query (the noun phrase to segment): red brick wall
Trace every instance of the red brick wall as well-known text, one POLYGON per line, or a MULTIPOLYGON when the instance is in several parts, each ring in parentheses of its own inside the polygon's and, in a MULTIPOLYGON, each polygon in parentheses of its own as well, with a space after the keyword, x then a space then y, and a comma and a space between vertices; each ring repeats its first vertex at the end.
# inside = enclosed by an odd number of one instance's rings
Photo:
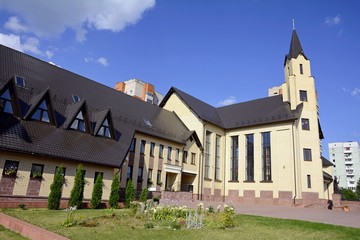
POLYGON ((16 177, 4 177, 4 175, 1 179, 0 184, 0 195, 12 195, 14 187, 16 181, 16 177))

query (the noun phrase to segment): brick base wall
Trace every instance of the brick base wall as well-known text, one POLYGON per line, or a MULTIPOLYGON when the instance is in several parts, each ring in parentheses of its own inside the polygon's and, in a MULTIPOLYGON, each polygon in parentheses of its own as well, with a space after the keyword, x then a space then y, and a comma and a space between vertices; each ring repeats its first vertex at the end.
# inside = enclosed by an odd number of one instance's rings
POLYGON ((190 201, 197 200, 198 197, 197 194, 194 194, 190 192, 179 192, 163 191, 161 197, 161 199, 166 201, 168 200, 176 202, 177 201, 190 201))

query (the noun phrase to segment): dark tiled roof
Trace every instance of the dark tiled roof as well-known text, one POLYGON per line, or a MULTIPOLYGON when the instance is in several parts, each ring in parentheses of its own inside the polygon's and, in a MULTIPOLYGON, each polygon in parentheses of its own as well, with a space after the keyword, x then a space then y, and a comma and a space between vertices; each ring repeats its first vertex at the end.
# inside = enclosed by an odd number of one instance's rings
POLYGON ((322 156, 321 155, 322 165, 324 167, 334 166, 329 160, 322 156))
POLYGON ((289 52, 286 56, 284 66, 286 62, 286 59, 290 60, 292 58, 297 58, 299 54, 301 54, 307 59, 301 45, 300 41, 296 32, 294 28, 292 35, 289 52))
POLYGON ((231 105, 223 107, 217 108, 205 103, 198 99, 187 94, 176 88, 172 87, 168 93, 164 98, 160 106, 164 106, 166 102, 173 93, 178 94, 183 101, 191 108, 200 119, 209 122, 226 129, 230 129, 251 126, 293 120, 298 118, 302 108, 302 104, 294 111, 291 110, 288 103, 283 103, 281 95, 259 99, 255 100, 231 105))
POLYGON ((23 77, 26 82, 26 87, 15 86, 21 113, 20 118, 4 113, 0 113, 0 149, 21 152, 43 155, 63 159, 75 160, 117 167, 121 165, 126 156, 135 132, 141 132, 182 144, 185 144, 189 131, 186 127, 174 113, 132 97, 108 87, 83 77, 25 54, 0 45, 0 85, 2 89, 6 83, 15 85, 14 80, 8 81, 16 75, 23 77), (90 124, 93 128, 103 122, 97 122, 104 118, 103 111, 110 114, 116 136, 115 140, 103 137, 94 136, 92 131, 88 133, 67 129, 75 115, 81 107, 85 104, 90 124), (33 105, 39 102, 46 92, 48 94, 53 108, 56 125, 24 119, 25 115, 31 111, 33 105), (87 102, 73 103, 72 94, 78 96, 87 102))

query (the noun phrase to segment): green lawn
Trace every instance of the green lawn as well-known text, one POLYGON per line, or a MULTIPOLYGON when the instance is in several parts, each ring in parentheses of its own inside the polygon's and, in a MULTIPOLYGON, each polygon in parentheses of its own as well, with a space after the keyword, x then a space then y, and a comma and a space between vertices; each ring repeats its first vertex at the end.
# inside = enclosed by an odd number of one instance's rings
POLYGON ((0 226, 0 239, 5 240, 26 240, 27 238, 22 237, 20 234, 13 232, 5 228, 1 225, 0 226))
MULTIPOLYGON (((360 239, 360 229, 294 220, 287 220, 264 217, 251 216, 247 215, 236 215, 237 226, 235 228, 225 229, 216 228, 214 222, 210 223, 201 229, 186 229, 186 226, 178 230, 172 230, 169 222, 154 222, 154 228, 144 228, 146 220, 132 216, 129 210, 114 210, 113 215, 107 210, 75 210, 75 218, 80 218, 79 220, 83 224, 70 227, 64 227, 60 224, 67 218, 67 213, 63 210, 53 211, 42 209, 32 209, 28 210, 12 209, 2 209, 3 212, 72 239, 81 240, 99 239, 103 240, 108 239, 159 239, 163 240, 172 239, 224 239, 314 239, 360 239)), ((0 239, 21 239, 19 238, 2 238, 0 234, 0 239)))

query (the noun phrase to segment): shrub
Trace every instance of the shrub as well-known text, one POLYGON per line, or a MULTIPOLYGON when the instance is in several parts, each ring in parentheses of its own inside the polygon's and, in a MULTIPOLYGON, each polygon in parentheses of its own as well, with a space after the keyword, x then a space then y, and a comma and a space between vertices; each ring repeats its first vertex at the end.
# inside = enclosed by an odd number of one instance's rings
POLYGON ((236 226, 235 217, 235 215, 233 207, 227 206, 229 205, 224 204, 224 211, 225 212, 221 213, 220 218, 221 227, 225 229, 228 228, 232 228, 236 226))
POLYGON ((85 180, 85 169, 84 171, 82 164, 78 165, 76 172, 74 185, 71 191, 69 202, 69 206, 76 206, 77 208, 81 208, 82 206, 83 196, 84 192, 85 180))
POLYGON ((356 191, 357 197, 360 202, 360 177, 357 182, 356 191))
POLYGON ((117 208, 118 206, 119 196, 120 186, 119 175, 117 174, 115 174, 113 178, 112 185, 111 184, 111 189, 109 201, 109 207, 112 208, 117 208))
POLYGON ((131 179, 130 179, 127 184, 127 186, 125 192, 125 207, 128 208, 130 207, 130 203, 135 200, 135 189, 131 179))
POLYGON ((98 174, 95 182, 92 194, 91 203, 91 207, 92 209, 96 209, 100 208, 101 204, 101 200, 103 191, 103 179, 102 174, 98 174))
POLYGON ((356 201, 358 198, 357 194, 351 190, 349 189, 341 188, 340 191, 342 199, 343 200, 356 201))
POLYGON ((53 210, 59 209, 62 192, 62 187, 64 183, 65 180, 62 171, 62 166, 59 166, 55 174, 53 182, 50 187, 50 193, 48 199, 48 209, 53 210))
POLYGON ((147 201, 148 195, 148 190, 147 188, 143 188, 140 195, 139 201, 145 203, 147 201))

